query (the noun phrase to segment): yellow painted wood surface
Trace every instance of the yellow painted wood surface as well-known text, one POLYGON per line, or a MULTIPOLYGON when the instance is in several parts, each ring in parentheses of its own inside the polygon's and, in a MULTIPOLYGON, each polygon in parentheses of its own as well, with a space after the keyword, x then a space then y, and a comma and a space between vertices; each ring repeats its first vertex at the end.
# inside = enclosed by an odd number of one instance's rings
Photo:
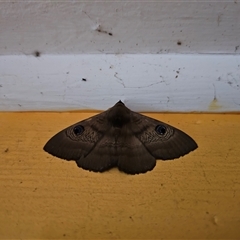
POLYGON ((171 161, 157 161, 157 165, 152 172, 133 176, 122 173, 115 169, 102 173, 93 173, 78 168, 74 162, 67 162, 51 156, 41 149, 49 138, 62 129, 89 116, 94 113, 0 113, 0 239, 9 239, 17 238, 28 239, 117 239, 162 239, 179 238, 190 239, 231 238, 240 239, 240 115, 235 114, 148 114, 149 116, 157 118, 181 129, 186 132, 195 139, 199 146, 197 150, 177 160, 171 161))

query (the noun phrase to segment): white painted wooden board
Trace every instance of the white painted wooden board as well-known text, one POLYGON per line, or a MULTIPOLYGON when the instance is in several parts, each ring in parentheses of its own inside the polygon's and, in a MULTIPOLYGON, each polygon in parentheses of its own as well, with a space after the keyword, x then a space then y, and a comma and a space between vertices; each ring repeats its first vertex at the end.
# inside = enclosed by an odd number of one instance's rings
POLYGON ((36 49, 46 54, 76 54, 89 53, 128 54, 133 53, 137 54, 176 53, 210 53, 229 54, 240 53, 240 0, 233 0, 201 1, 196 0, 150 1, 71 1, 0 1, 0 55, 25 54, 32 54, 36 49))
POLYGON ((160 112, 189 112, 193 111, 202 112, 217 112, 240 111, 240 55, 186 55, 182 54, 176 55, 140 54, 128 55, 82 54, 84 55, 42 55, 38 57, 30 56, 0 56, 0 111, 28 111, 51 110, 55 111, 92 109, 105 110, 121 99, 131 109, 137 111, 160 112))

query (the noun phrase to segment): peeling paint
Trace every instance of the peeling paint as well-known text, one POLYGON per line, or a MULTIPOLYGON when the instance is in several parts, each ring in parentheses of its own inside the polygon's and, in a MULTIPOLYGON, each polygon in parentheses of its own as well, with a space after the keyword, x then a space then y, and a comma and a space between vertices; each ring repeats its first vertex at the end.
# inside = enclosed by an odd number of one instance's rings
POLYGON ((220 57, 215 55, 176 55, 138 54, 112 55, 99 54, 95 55, 64 55, 52 56, 46 55, 38 62, 33 55, 27 56, 1 56, 0 61, 1 68, 0 93, 0 110, 5 111, 47 110, 84 109, 93 109, 104 110, 115 101, 123 98, 128 101, 135 111, 180 111, 221 112, 240 111, 240 78, 239 71, 240 55, 224 55, 220 57), (217 93, 212 91, 215 83, 217 93), (82 83, 82 78, 86 78, 87 82, 82 83), (100 101, 104 96, 108 96, 104 101, 100 101), (16 104, 22 104, 21 108, 16 104), (67 72, 72 73, 66 76, 67 72), (178 78, 174 79, 177 74, 178 78))

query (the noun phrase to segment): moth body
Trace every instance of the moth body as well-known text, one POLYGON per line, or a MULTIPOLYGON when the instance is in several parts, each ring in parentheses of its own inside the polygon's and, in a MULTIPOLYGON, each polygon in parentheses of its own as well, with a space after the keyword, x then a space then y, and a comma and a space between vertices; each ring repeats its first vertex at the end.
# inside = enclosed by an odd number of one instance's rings
POLYGON ((65 129, 58 133, 49 140, 44 147, 44 150, 57 157, 67 160, 75 160, 78 166, 84 169, 97 172, 102 172, 117 166, 120 170, 130 174, 144 173, 153 169, 156 164, 156 159, 168 160, 178 158, 196 149, 198 145, 192 138, 182 131, 167 124, 132 111, 125 106, 120 100, 111 108, 106 111, 87 119, 77 123, 65 129))

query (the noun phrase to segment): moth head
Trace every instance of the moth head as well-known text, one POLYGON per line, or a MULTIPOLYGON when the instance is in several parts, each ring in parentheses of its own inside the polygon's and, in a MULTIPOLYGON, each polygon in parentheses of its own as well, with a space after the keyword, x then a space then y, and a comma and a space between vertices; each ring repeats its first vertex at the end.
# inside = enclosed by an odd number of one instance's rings
POLYGON ((112 126, 117 128, 121 128, 130 121, 130 110, 120 101, 119 101, 111 108, 110 109, 108 115, 108 120, 112 126))

